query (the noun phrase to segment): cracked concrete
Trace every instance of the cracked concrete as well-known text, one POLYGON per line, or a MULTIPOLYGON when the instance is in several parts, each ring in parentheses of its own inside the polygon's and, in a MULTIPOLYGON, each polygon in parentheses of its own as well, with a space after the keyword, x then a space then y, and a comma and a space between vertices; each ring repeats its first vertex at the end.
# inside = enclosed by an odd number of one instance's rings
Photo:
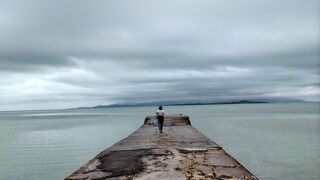
POLYGON ((192 127, 188 116, 180 115, 170 115, 165 117, 163 134, 158 133, 156 127, 156 119, 151 116, 147 116, 145 120, 144 125, 129 136, 99 154, 78 170, 66 178, 66 180, 103 179, 200 179, 258 179, 232 157, 228 154, 218 145, 192 127))

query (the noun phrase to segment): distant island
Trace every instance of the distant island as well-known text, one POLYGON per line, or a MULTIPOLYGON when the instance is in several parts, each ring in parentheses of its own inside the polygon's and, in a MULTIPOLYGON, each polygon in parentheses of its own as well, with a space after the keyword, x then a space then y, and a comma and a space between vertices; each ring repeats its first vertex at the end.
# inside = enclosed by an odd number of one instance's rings
POLYGON ((299 99, 273 99, 269 98, 271 99, 267 99, 247 100, 240 100, 230 101, 210 102, 197 102, 177 101, 155 101, 151 102, 131 103, 120 103, 105 105, 98 105, 90 107, 84 107, 70 108, 73 109, 78 109, 97 108, 103 108, 124 107, 135 107, 156 106, 160 106, 158 105, 167 106, 173 106, 194 105, 217 105, 238 104, 252 104, 273 103, 290 103, 307 102, 299 99))
POLYGON ((165 106, 174 106, 193 105, 213 105, 232 104, 251 104, 266 103, 270 103, 266 101, 257 101, 245 100, 241 100, 239 101, 234 101, 216 102, 198 102, 194 103, 182 102, 171 102, 167 101, 163 102, 152 102, 134 103, 130 103, 116 104, 104 105, 100 105, 89 107, 79 107, 75 109, 97 108, 103 108, 122 107, 137 107, 152 106, 156 106, 160 105, 165 106))

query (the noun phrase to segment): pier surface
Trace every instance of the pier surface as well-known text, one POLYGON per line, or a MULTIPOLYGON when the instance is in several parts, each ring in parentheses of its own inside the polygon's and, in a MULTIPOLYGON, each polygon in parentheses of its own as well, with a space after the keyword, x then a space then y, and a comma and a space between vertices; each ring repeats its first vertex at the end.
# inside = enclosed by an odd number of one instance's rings
POLYGON ((182 115, 170 115, 165 117, 163 133, 157 133, 156 120, 154 116, 147 116, 143 126, 138 129, 129 136, 110 147, 99 154, 82 167, 66 178, 66 180, 103 179, 258 179, 232 157, 228 154, 218 145, 192 127, 188 116, 182 115))

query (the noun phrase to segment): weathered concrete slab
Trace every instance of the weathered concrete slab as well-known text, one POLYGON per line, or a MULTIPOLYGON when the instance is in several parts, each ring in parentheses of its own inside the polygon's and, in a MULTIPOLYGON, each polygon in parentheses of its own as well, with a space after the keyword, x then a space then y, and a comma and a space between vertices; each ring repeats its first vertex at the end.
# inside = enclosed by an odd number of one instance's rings
POLYGON ((247 170, 238 162, 224 151, 221 147, 192 127, 188 116, 182 115, 171 115, 165 117, 163 134, 158 133, 156 127, 156 119, 152 116, 147 116, 143 126, 124 139, 105 150, 99 154, 78 170, 66 178, 66 180, 99 179, 258 179, 247 170))

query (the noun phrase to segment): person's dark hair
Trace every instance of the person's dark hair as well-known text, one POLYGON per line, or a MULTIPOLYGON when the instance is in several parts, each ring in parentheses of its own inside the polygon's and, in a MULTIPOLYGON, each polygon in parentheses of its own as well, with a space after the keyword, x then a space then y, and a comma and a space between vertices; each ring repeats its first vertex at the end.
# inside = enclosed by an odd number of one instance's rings
POLYGON ((163 109, 162 106, 159 106, 159 110, 162 110, 163 109))

